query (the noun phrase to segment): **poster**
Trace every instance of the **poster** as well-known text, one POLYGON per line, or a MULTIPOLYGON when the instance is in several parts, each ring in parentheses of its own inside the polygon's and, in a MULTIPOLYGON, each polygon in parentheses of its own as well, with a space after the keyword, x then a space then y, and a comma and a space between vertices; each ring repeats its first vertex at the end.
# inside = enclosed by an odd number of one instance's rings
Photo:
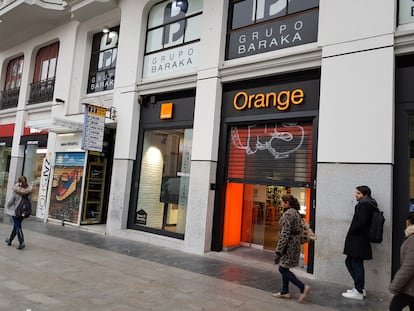
POLYGON ((49 218, 56 219, 77 224, 78 219, 81 195, 81 189, 83 176, 83 172, 85 160, 85 152, 60 152, 56 154, 55 165, 53 173, 52 187, 49 211, 49 218))

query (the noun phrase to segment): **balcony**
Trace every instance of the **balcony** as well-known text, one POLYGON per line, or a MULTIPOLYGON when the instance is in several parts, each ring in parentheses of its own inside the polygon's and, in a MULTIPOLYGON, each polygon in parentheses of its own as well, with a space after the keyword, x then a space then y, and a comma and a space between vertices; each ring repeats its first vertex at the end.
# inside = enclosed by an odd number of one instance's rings
POLYGON ((52 79, 45 80, 38 82, 32 83, 31 86, 30 95, 28 103, 30 104, 34 104, 44 102, 52 101, 53 99, 54 88, 55 82, 55 78, 50 78, 52 79))
POLYGON ((0 110, 4 109, 17 107, 18 103, 18 102, 20 87, 16 88, 10 89, 0 92, 0 110))
POLYGON ((73 20, 83 21, 104 13, 117 7, 117 0, 22 0, 0 0, 0 52, 4 51, 23 42, 52 30, 73 20))

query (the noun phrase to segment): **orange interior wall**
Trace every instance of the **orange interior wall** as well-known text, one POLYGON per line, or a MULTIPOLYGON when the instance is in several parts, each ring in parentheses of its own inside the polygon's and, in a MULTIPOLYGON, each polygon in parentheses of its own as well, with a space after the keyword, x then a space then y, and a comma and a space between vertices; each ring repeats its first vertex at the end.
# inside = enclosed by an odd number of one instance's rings
POLYGON ((225 208, 224 220, 223 239, 223 247, 232 247, 240 245, 241 235, 241 230, 243 202, 243 192, 244 184, 227 183, 226 189, 225 208))
MULTIPOLYGON (((305 194, 306 202, 306 222, 310 223, 309 222, 310 218, 311 206, 311 202, 310 198, 311 194, 311 190, 310 188, 306 188, 306 196, 305 194)), ((309 246, 307 242, 305 245, 304 243, 304 264, 307 265, 308 263, 308 252, 309 246)))

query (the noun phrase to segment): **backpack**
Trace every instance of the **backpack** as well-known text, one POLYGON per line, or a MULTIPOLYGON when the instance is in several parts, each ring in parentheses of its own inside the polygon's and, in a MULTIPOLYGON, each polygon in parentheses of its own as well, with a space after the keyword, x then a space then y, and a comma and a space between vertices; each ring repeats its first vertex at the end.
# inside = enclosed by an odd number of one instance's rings
POLYGON ((368 233, 368 238, 371 243, 381 243, 383 239, 383 228, 385 221, 383 214, 384 213, 377 208, 376 208, 373 214, 370 226, 368 233))
POLYGON ((22 197, 17 207, 16 206, 15 214, 17 217, 21 217, 26 218, 30 216, 32 212, 31 203, 30 199, 26 196, 22 195, 22 197))
POLYGON ((311 240, 313 241, 317 239, 317 236, 310 227, 310 225, 309 224, 305 222, 305 221, 301 216, 300 238, 300 243, 303 244, 310 242, 311 240))

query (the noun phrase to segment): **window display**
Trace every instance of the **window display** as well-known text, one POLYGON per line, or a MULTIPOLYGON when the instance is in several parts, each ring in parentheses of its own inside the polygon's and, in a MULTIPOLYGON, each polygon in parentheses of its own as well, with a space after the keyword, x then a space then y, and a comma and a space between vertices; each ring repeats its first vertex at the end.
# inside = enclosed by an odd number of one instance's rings
POLYGON ((138 199, 136 213, 135 224, 161 230, 177 233, 183 235, 185 231, 186 214, 190 171, 191 150, 192 138, 192 129, 173 129, 169 130, 162 130, 146 131, 144 135, 144 144, 142 157, 138 199))
POLYGON ((4 207, 5 203, 6 196, 7 190, 8 178, 9 168, 11 156, 11 147, 6 146, 6 143, 1 143, 0 141, 0 207, 4 207))

